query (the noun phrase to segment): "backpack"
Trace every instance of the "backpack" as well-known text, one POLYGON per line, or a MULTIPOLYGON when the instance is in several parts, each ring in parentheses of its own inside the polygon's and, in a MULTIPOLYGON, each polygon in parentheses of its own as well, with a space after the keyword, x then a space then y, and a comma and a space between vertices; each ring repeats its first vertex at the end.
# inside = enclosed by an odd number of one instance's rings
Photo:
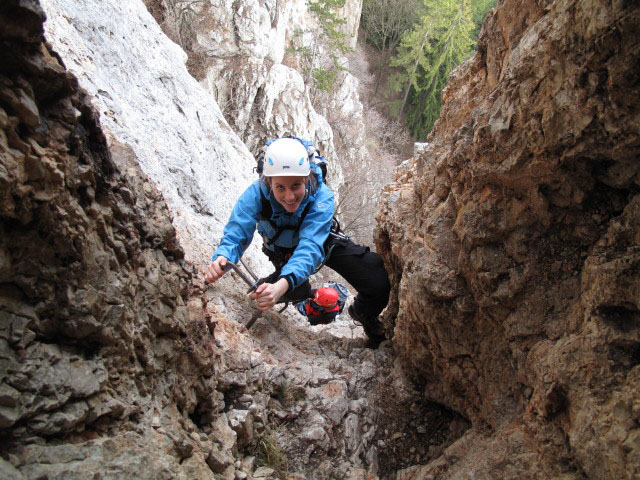
POLYGON ((343 311, 345 305, 348 297, 348 292, 345 286, 336 282, 324 283, 319 289, 311 291, 311 297, 295 304, 296 309, 303 315, 306 316, 309 322, 312 326, 331 323, 335 318, 339 314, 343 311), (324 290, 328 290, 335 295, 335 302, 330 305, 321 305, 322 302, 318 300, 318 295, 324 290))

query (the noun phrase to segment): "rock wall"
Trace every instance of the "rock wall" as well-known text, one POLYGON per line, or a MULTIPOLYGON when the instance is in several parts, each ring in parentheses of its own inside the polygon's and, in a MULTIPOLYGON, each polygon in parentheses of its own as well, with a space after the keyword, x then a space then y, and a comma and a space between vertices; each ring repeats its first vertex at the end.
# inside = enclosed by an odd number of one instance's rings
MULTIPOLYGON (((68 68, 88 92, 101 117, 102 126, 109 130, 115 139, 133 148, 143 170, 158 187, 169 204, 180 243, 188 260, 199 266, 206 264, 227 220, 236 198, 256 178, 252 171, 255 164, 252 154, 228 125, 215 101, 185 68, 186 54, 162 32, 141 1, 122 2, 97 0, 78 2, 71 0, 43 0, 42 5, 47 15, 45 34, 68 68)), ((251 248, 249 257, 260 258, 259 248, 251 248)))
POLYGON ((312 138, 325 149, 332 149, 332 132, 325 119, 315 112, 305 88, 303 76, 296 69, 296 64, 285 60, 287 50, 293 47, 294 37, 300 37, 315 25, 304 1, 284 2, 275 1, 261 2, 250 0, 239 2, 212 2, 194 3, 185 11, 184 5, 165 0, 146 2, 150 10, 167 33, 189 52, 189 66, 192 73, 214 97, 232 126, 251 149, 256 149, 265 137, 293 133, 312 138))
POLYGON ((357 43, 360 20, 362 9, 362 0, 345 0, 345 5, 339 12, 340 16, 345 19, 345 23, 341 28, 342 32, 347 35, 346 44, 355 49, 357 43))
POLYGON ((36 1, 5 1, 0 8, 0 192, 0 428, 2 436, 0 470, 2 478, 92 478, 99 467, 113 478, 213 478, 206 461, 212 444, 190 436, 189 415, 219 412, 215 372, 221 362, 201 304, 187 302, 192 272, 186 269, 167 206, 152 182, 140 170, 132 150, 115 142, 110 153, 95 110, 74 76, 67 72, 58 56, 43 41, 44 13, 36 1))
MULTIPOLYGON (((290 133, 314 140, 332 163, 332 180, 334 187, 343 184, 341 167, 344 163, 361 161, 367 156, 359 149, 345 149, 335 144, 337 136, 349 137, 353 143, 363 144, 362 109, 358 95, 358 81, 347 72, 339 72, 333 95, 321 94, 314 98, 304 69, 307 63, 300 57, 315 55, 316 63, 327 56, 317 20, 308 9, 307 2, 299 0, 286 2, 246 0, 235 2, 194 2, 187 10, 183 3, 166 0, 145 0, 146 5, 167 34, 183 47, 189 56, 188 65, 190 71, 215 98, 229 123, 251 150, 256 151, 266 139, 290 133), (343 114, 342 105, 353 106, 348 117, 343 114)), ((346 21, 342 28, 348 36, 345 43, 355 47, 362 0, 347 1, 339 13, 346 21)), ((347 58, 340 61, 347 66, 347 58)))
POLYGON ((428 398, 440 402, 469 418, 475 427, 436 462, 406 471, 398 478, 512 478, 631 479, 640 475, 640 412, 638 400, 640 385, 640 85, 638 81, 640 10, 636 2, 598 2, 502 0, 484 23, 477 54, 455 71, 443 96, 443 110, 424 152, 399 171, 394 183, 385 190, 376 242, 392 274, 394 289, 386 323, 394 333, 394 347, 403 365, 428 398))

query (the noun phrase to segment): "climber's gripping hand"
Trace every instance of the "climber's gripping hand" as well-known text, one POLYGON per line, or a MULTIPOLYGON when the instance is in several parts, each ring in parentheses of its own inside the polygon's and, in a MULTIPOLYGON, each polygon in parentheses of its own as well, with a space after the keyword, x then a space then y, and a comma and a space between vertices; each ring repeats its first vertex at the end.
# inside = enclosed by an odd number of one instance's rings
POLYGON ((289 285, 286 279, 282 278, 273 283, 263 283, 259 285, 254 292, 249 295, 252 299, 256 300, 258 310, 265 311, 273 307, 282 296, 287 292, 289 285))
POLYGON ((219 256, 207 267, 204 278, 207 283, 212 283, 218 280, 226 271, 225 267, 226 267, 228 261, 225 257, 219 256))

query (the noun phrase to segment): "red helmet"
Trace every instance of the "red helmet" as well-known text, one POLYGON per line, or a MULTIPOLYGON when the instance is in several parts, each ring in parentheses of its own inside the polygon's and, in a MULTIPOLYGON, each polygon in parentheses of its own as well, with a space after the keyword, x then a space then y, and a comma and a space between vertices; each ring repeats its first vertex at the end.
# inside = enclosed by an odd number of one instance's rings
POLYGON ((334 288, 330 287, 320 287, 316 292, 313 298, 316 303, 321 306, 326 308, 330 308, 335 306, 338 302, 339 298, 339 294, 334 288))

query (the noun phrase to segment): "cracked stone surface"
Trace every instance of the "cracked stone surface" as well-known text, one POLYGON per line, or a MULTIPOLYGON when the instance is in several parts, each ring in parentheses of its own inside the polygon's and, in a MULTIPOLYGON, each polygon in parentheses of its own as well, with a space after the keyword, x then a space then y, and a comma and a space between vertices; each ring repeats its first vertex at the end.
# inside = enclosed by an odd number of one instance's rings
POLYGON ((640 251, 638 247, 640 210, 639 117, 637 70, 640 9, 628 2, 506 1, 488 16, 481 33, 478 53, 455 71, 444 93, 442 114, 421 153, 397 172, 396 181, 385 190, 376 242, 391 270, 394 284, 388 325, 394 332, 394 348, 402 365, 427 396, 470 419, 474 427, 433 463, 411 467, 397 477, 404 480, 461 478, 472 472, 478 478, 634 478, 640 473, 638 433, 638 347, 640 343, 640 251))

